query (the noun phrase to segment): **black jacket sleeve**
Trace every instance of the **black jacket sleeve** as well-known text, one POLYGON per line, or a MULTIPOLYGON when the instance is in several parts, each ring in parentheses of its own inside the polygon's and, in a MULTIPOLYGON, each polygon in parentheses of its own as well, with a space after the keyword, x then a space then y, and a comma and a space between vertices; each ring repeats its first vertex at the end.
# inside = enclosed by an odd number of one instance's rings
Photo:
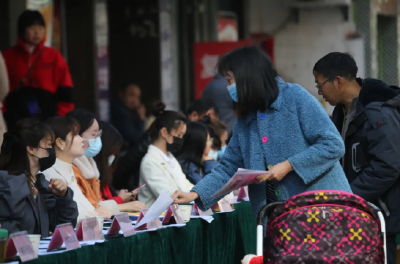
POLYGON ((49 224, 49 230, 53 232, 56 226, 61 224, 68 223, 72 223, 73 226, 76 226, 78 214, 78 210, 77 205, 73 198, 74 193, 69 187, 67 191, 67 195, 63 198, 61 198, 54 196, 49 188, 49 182, 45 178, 43 174, 37 174, 37 184, 38 190, 45 201, 46 207, 48 212, 49 224))
POLYGON ((8 175, 8 173, 4 171, 0 171, 0 223, 2 227, 8 230, 9 234, 16 232, 21 231, 21 220, 24 216, 25 209, 29 202, 28 198, 30 194, 29 188, 26 179, 25 175, 16 176, 8 175))
POLYGON ((366 125, 366 129, 367 153, 369 157, 369 166, 363 169, 362 174, 357 177, 351 184, 353 192, 370 202, 374 202, 393 186, 400 176, 400 116, 397 110, 394 108, 382 106, 382 104, 377 103, 373 103, 365 109, 368 118, 366 125))

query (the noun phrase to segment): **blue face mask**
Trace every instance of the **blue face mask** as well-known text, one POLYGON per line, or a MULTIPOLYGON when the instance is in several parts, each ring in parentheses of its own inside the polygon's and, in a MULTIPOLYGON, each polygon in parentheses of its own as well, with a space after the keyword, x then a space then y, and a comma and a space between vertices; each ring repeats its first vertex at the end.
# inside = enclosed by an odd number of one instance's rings
POLYGON ((112 155, 110 157, 109 155, 108 162, 108 163, 110 167, 113 163, 115 159, 115 157, 116 156, 112 155))
POLYGON ((218 157, 218 152, 213 150, 210 150, 208 154, 208 156, 212 158, 216 161, 217 161, 218 157))
POLYGON ((234 83, 233 83, 227 87, 228 90, 232 99, 236 102, 238 102, 237 94, 236 83, 235 81, 234 83))
POLYGON ((221 160, 223 156, 227 146, 223 146, 221 149, 221 150, 218 151, 218 159, 221 160))
POLYGON ((88 140, 89 144, 89 147, 86 149, 84 149, 84 153, 86 157, 88 157, 92 158, 96 156, 100 151, 102 147, 102 142, 100 137, 98 137, 94 139, 90 139, 88 140))

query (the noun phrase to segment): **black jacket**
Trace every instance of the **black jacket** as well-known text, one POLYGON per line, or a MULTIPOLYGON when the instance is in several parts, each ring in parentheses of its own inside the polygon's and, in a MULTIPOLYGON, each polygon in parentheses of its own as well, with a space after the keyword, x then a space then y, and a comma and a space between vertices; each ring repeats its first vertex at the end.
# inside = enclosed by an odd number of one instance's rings
MULTIPOLYGON (((390 87, 381 81, 373 79, 360 80, 359 83, 362 87, 359 97, 356 113, 348 128, 345 138, 346 155, 343 158, 345 162, 344 170, 354 193, 375 204, 382 209, 386 218, 387 233, 400 233, 400 116, 399 112, 400 102, 400 90, 396 87, 390 87)), ((344 118, 343 105, 338 105, 333 112, 332 120, 341 133, 344 118)))
POLYGON ((49 183, 42 174, 37 174, 37 181, 35 186, 38 190, 38 194, 33 202, 25 174, 18 176, 10 175, 5 171, 0 171, 0 221, 1 227, 6 229, 11 233, 22 231, 26 231, 30 234, 39 234, 43 237, 48 237, 58 224, 71 223, 74 227, 77 221, 78 211, 76 203, 73 199, 73 191, 68 189, 66 197, 62 198, 55 197, 51 192, 49 188, 49 183))

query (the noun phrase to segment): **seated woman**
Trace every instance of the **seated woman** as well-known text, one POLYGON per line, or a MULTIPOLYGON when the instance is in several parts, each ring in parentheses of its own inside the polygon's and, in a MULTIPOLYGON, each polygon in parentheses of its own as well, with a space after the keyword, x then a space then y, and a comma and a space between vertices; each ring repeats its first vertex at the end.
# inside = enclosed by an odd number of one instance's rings
POLYGON ((55 153, 52 147, 54 140, 54 136, 51 128, 37 120, 29 119, 25 119, 18 122, 12 131, 5 133, 0 156, 0 223, 1 227, 7 229, 9 233, 21 231, 26 231, 30 234, 39 234, 43 237, 48 237, 54 230, 57 225, 67 223, 76 224, 78 213, 77 205, 73 199, 74 193, 62 180, 51 178, 50 182, 45 179, 44 175, 38 172, 47 169, 53 165, 56 159, 55 153))
POLYGON ((224 153, 227 146, 227 137, 228 139, 227 129, 226 125, 222 122, 216 119, 212 119, 208 117, 207 117, 202 121, 207 125, 212 141, 212 145, 208 155, 217 161, 220 161, 224 153))
POLYGON ((102 133, 101 137, 103 145, 99 154, 94 158, 99 169, 100 173, 100 192, 103 200, 112 200, 117 201, 120 211, 129 212, 140 212, 141 210, 146 208, 146 205, 138 201, 135 201, 138 191, 133 192, 125 189, 120 190, 117 195, 116 190, 111 186, 113 173, 118 164, 118 156, 124 141, 120 133, 110 124, 106 122, 100 121, 99 123, 102 133))
POLYGON ((93 158, 99 153, 102 147, 101 135, 102 131, 100 130, 98 122, 93 114, 83 109, 75 109, 66 115, 78 121, 80 127, 79 134, 81 137, 89 142, 89 147, 84 149, 84 155, 74 160, 74 167, 73 167, 75 175, 79 175, 78 184, 86 197, 94 204, 98 203, 103 206, 105 206, 114 214, 119 214, 119 208, 116 202, 112 200, 102 201, 100 193, 100 182, 99 178, 100 174, 96 164, 93 158))
POLYGON ((197 184, 205 175, 209 174, 215 165, 218 163, 212 158, 208 156, 212 143, 207 127, 203 123, 197 122, 188 122, 187 126, 187 130, 184 139, 184 143, 181 150, 177 155, 183 171, 189 181, 193 184, 197 184))
POLYGON ((55 117, 48 120, 48 123, 54 131, 55 137, 55 141, 54 146, 57 158, 55 164, 50 168, 44 171, 43 173, 47 179, 59 179, 65 182, 74 192, 73 200, 77 203, 79 214, 78 221, 84 218, 94 216, 102 216, 107 218, 111 218, 111 213, 107 208, 101 207, 98 204, 92 205, 82 192, 77 183, 73 168, 73 160, 82 156, 84 151, 84 140, 79 135, 79 125, 76 120, 68 117, 55 117))
POLYGON ((165 104, 159 103, 156 108, 154 115, 157 117, 146 133, 146 138, 150 144, 147 153, 141 161, 140 172, 140 184, 146 183, 148 185, 139 192, 139 200, 150 207, 155 201, 164 189, 170 194, 174 193, 175 189, 184 190, 188 191, 194 186, 186 178, 179 163, 171 152, 175 152, 179 151, 182 145, 183 139, 186 129, 186 118, 180 113, 172 111, 165 111, 165 104))

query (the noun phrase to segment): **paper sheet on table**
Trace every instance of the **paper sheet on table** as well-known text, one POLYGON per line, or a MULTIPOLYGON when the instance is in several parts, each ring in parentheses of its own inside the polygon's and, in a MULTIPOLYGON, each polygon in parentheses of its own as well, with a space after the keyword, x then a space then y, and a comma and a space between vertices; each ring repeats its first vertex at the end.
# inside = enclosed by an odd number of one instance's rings
POLYGON ((194 219, 198 218, 203 219, 203 220, 209 222, 207 223, 211 223, 214 219, 213 216, 196 216, 192 215, 191 218, 194 219))
POLYGON ((238 170, 232 178, 219 190, 211 197, 213 198, 217 198, 215 197, 223 196, 231 192, 240 188, 254 183, 257 176, 264 175, 268 173, 267 171, 248 170, 239 168, 238 170))
POLYGON ((148 210, 145 216, 142 218, 140 222, 135 225, 135 229, 157 218, 164 212, 168 209, 168 208, 173 202, 172 198, 168 194, 165 190, 163 191, 162 191, 158 198, 148 210))

